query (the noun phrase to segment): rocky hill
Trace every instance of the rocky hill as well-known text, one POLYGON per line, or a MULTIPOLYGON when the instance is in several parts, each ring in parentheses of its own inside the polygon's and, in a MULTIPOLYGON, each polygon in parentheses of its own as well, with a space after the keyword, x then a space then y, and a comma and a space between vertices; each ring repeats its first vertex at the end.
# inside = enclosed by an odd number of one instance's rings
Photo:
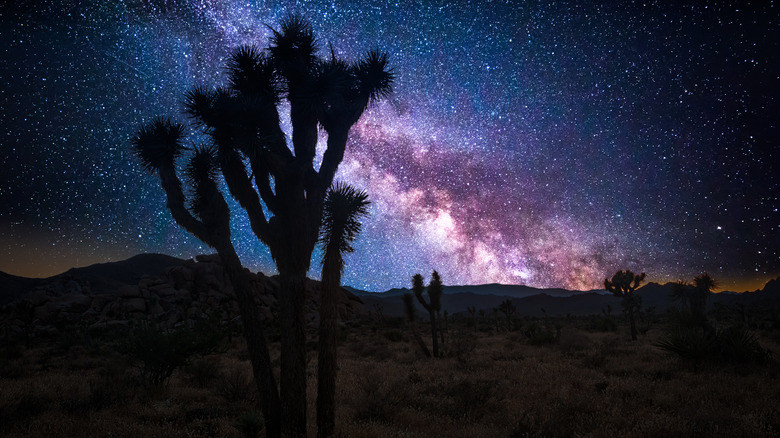
MULTIPOLYGON (((26 325, 33 325, 38 332, 56 332, 57 328, 65 325, 100 326, 125 325, 134 320, 148 320, 169 327, 191 324, 198 318, 217 319, 223 323, 240 318, 232 286, 224 271, 218 255, 202 255, 193 260, 184 260, 157 254, 146 254, 119 262, 98 264, 83 268, 72 269, 62 274, 44 279, 31 279, 3 274, 0 278, 0 303, 3 303, 0 320, 9 330, 19 331, 26 325)), ((264 319, 269 322, 274 319, 279 287, 277 278, 251 273, 255 299, 264 319)), ((343 320, 349 320, 365 313, 364 303, 356 296, 342 289, 340 313, 343 320)), ((318 321, 319 281, 307 280, 306 318, 313 325, 318 321)))

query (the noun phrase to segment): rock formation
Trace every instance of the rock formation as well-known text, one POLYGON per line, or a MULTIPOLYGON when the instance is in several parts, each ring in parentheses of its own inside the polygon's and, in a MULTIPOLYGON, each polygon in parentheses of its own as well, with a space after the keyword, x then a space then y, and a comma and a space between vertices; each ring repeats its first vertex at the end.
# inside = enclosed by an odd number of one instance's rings
MULTIPOLYGON (((15 301, 3 306, 0 318, 7 332, 20 332, 33 326, 38 333, 56 333, 59 327, 78 325, 84 327, 104 327, 128 324, 132 321, 144 320, 170 328, 192 324, 198 319, 206 318, 223 325, 241 322, 232 286, 226 276, 220 262, 219 255, 198 255, 195 260, 187 260, 180 264, 167 267, 160 275, 142 275, 137 284, 124 284, 111 291, 92 291, 90 280, 82 276, 65 274, 37 282, 34 288, 19 295, 15 301)), ((256 301, 262 316, 269 324, 273 323, 279 288, 276 278, 257 273, 251 275, 256 301)), ((366 313, 363 302, 355 295, 343 289, 339 307, 341 319, 346 322, 366 313)), ((306 316, 308 325, 315 327, 318 322, 319 281, 307 280, 306 316)))

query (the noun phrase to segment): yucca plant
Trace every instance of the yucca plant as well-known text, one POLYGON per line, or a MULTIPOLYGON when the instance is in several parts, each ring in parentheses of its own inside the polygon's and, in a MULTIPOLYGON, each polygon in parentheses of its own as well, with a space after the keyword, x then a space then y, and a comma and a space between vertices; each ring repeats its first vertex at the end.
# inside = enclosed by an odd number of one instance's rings
POLYGON ((337 366, 338 299, 342 273, 344 269, 344 254, 354 252, 352 244, 362 227, 360 219, 368 215, 369 203, 367 193, 345 184, 336 183, 329 191, 324 201, 323 222, 320 234, 320 241, 325 250, 322 262, 322 275, 320 307, 320 324, 318 362, 317 429, 318 437, 329 437, 333 435, 335 424, 335 389, 337 366))

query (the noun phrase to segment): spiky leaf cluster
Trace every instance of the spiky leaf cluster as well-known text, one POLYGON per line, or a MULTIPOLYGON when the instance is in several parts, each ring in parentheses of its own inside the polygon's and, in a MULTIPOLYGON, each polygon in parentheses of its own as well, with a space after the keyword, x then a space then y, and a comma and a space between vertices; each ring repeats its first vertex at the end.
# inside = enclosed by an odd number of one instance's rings
POLYGON ((234 51, 227 67, 231 89, 243 94, 258 97, 267 102, 278 103, 281 95, 281 86, 273 64, 263 51, 254 46, 241 46, 234 51))
POLYGON ((190 200, 190 209, 197 215, 202 218, 208 205, 209 190, 216 187, 216 179, 218 175, 219 168, 217 162, 216 149, 212 147, 198 147, 188 161, 184 169, 185 180, 193 190, 193 195, 190 200))
POLYGON ((440 276, 437 271, 433 270, 432 277, 427 289, 424 284, 424 278, 419 274, 415 274, 412 278, 412 289, 416 297, 428 312, 434 312, 441 309, 441 298, 443 291, 443 287, 440 276), (427 290, 428 299, 427 303, 423 295, 423 294, 427 290))
POLYGON ((183 143, 184 135, 184 126, 168 118, 158 117, 140 129, 131 139, 131 146, 134 153, 140 158, 142 167, 149 172, 155 172, 164 166, 171 165, 186 149, 183 143))
POLYGON ((276 62, 276 67, 286 76, 292 79, 293 84, 296 80, 304 79, 311 66, 317 61, 316 55, 317 47, 311 24, 299 15, 292 15, 284 18, 281 22, 281 31, 272 30, 273 34, 271 41, 270 51, 276 62))
POLYGON ((341 254, 353 252, 354 248, 350 245, 359 233, 362 225, 360 219, 368 215, 368 196, 366 192, 343 183, 336 183, 329 190, 324 200, 322 224, 320 235, 320 242, 341 254))
POLYGON ((439 311, 441 308, 441 297, 443 293, 443 287, 442 282, 440 276, 437 271, 433 270, 432 277, 428 287, 428 293, 430 300, 431 305, 434 310, 439 311))
POLYGON ((386 52, 382 52, 377 49, 371 49, 364 58, 360 60, 355 68, 357 93, 361 95, 367 95, 371 101, 389 97, 392 92, 392 86, 394 79, 393 71, 388 69, 388 56, 386 52))

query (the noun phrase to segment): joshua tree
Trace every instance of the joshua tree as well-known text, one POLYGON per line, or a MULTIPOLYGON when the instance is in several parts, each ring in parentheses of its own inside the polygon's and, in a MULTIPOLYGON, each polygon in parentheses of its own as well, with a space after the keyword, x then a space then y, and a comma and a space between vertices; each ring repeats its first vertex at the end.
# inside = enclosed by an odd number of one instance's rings
POLYGON ((717 288, 717 282, 706 272, 694 278, 693 285, 693 289, 689 298, 692 314, 703 326, 707 326, 706 309, 706 302, 711 292, 717 288))
POLYGON ((511 321, 512 316, 516 311, 516 307, 509 298, 501 302, 498 309, 500 311, 504 314, 507 320, 507 330, 512 332, 512 319, 511 321))
POLYGON ((627 310, 629 318, 632 340, 637 340, 637 335, 634 313, 638 303, 642 303, 634 292, 647 275, 644 272, 636 276, 631 270, 621 271, 615 273, 611 279, 604 279, 604 288, 614 295, 623 299, 623 307, 627 310))
MULTIPOLYGON (((393 74, 387 67, 387 55, 374 49, 358 62, 351 64, 336 58, 334 50, 324 59, 317 57, 315 40, 310 24, 296 15, 283 20, 280 31, 274 31, 268 48, 263 51, 253 47, 241 47, 234 51, 228 64, 229 87, 213 89, 198 86, 185 94, 185 107, 196 128, 209 137, 208 146, 197 149, 190 167, 200 169, 188 178, 194 190, 194 198, 187 204, 174 161, 183 154, 184 126, 159 118, 140 130, 133 141, 145 167, 158 173, 168 198, 167 205, 177 223, 204 242, 216 249, 233 281, 242 282, 243 270, 230 240, 229 210, 217 185, 217 175, 221 174, 230 193, 246 212, 253 232, 269 249, 280 275, 281 370, 279 391, 273 386, 261 391, 264 406, 273 391, 281 395, 282 428, 285 435, 303 437, 306 433, 305 320, 304 316, 305 280, 313 250, 318 240, 325 195, 343 158, 349 131, 370 103, 388 95, 392 90, 393 74), (291 145, 282 129, 279 112, 283 100, 288 100, 292 127, 291 145), (319 169, 313 167, 319 127, 327 134, 327 145, 319 169)), ((249 289, 235 284, 246 332, 254 332, 251 349, 260 348, 262 333, 258 320, 254 320, 249 289)), ((269 364, 253 356, 253 366, 272 378, 269 364)), ((264 408, 269 436, 279 434, 272 429, 274 420, 264 408)))
POLYGON ((439 353, 437 333, 437 320, 436 316, 441 307, 441 296, 443 292, 443 286, 438 272, 434 270, 432 274, 432 278, 427 289, 429 301, 427 303, 422 295, 425 290, 423 277, 419 274, 415 274, 412 279, 413 287, 413 292, 418 300, 428 312, 430 320, 433 351, 433 357, 439 357, 439 353))
POLYGON ((325 249, 322 261, 322 287, 320 305, 320 321, 318 369, 317 422, 318 437, 328 437, 333 435, 335 423, 335 386, 337 366, 338 295, 344 266, 343 254, 353 252, 352 243, 361 229, 360 219, 368 214, 368 205, 367 194, 350 186, 336 183, 329 191, 324 201, 323 218, 320 240, 325 249))
POLYGON ((414 324, 416 316, 414 305, 414 296, 410 293, 405 293, 402 297, 404 303, 404 307, 406 315, 410 323, 410 326, 414 337, 426 357, 431 357, 431 353, 416 328, 414 324))
POLYGON ((470 306, 466 308, 470 316, 470 320, 474 327, 475 333, 477 330, 477 322, 475 317, 476 311, 476 307, 474 306, 470 306))
POLYGON ((704 273, 694 278, 693 285, 683 281, 675 282, 672 298, 687 303, 693 323, 706 329, 710 328, 706 316, 706 301, 712 290, 717 289, 717 283, 708 273, 704 273))

